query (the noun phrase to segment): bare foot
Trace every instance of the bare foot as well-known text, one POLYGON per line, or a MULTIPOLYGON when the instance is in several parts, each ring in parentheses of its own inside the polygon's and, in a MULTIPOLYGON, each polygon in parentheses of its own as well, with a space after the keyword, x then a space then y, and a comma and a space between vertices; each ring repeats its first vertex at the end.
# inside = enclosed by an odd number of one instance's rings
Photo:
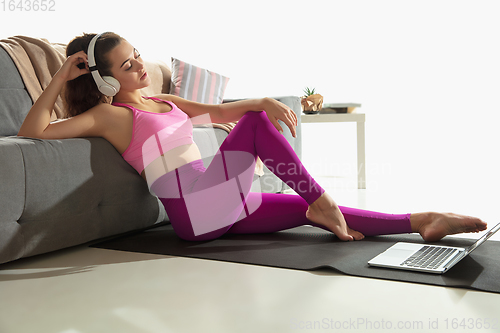
POLYGON ((306 212, 306 217, 312 222, 316 223, 325 227, 336 235, 340 239, 344 241, 360 240, 364 238, 364 235, 349 228, 341 212, 337 205, 329 195, 325 192, 321 197, 311 204, 306 212))
POLYGON ((430 212, 428 213, 421 213, 411 214, 410 220, 413 232, 418 232, 424 240, 430 242, 439 240, 447 235, 462 233, 476 233, 487 229, 487 224, 481 220, 477 218, 466 216, 449 213, 438 213, 430 212))

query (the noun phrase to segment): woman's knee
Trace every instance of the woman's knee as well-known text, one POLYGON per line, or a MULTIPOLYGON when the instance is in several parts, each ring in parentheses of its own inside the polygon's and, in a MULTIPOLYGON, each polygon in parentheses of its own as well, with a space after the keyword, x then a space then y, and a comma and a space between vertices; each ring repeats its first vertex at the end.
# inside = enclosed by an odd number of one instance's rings
POLYGON ((248 113, 247 111, 241 119, 240 122, 244 120, 251 122, 259 122, 268 120, 267 116, 265 112, 266 111, 249 111, 248 113))

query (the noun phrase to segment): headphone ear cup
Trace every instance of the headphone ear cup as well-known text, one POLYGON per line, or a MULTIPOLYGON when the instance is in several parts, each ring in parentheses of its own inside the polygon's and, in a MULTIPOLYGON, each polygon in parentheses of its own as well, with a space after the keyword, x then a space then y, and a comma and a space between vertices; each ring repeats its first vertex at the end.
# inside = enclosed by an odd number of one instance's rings
POLYGON ((102 79, 109 85, 107 86, 101 86, 100 88, 101 92, 108 96, 113 96, 117 94, 120 89, 120 84, 118 80, 111 76, 103 76, 102 79), (104 91, 101 90, 106 90, 104 91))
POLYGON ((96 61, 94 55, 95 45, 97 41, 102 34, 96 34, 92 39, 89 44, 87 52, 89 69, 96 84, 99 91, 103 94, 111 97, 116 95, 120 89, 120 82, 111 76, 107 76, 101 77, 99 73, 96 65, 96 61))

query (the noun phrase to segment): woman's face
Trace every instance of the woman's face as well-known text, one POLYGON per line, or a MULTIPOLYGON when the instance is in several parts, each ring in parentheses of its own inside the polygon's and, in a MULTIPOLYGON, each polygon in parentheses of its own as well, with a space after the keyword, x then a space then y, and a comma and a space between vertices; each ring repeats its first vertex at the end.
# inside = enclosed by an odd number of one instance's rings
POLYGON ((112 63, 111 71, 113 75, 113 77, 119 81, 121 86, 119 90, 127 90, 127 91, 145 88, 152 82, 145 70, 144 63, 137 50, 129 43, 125 39, 121 43, 109 52, 108 56, 112 63))

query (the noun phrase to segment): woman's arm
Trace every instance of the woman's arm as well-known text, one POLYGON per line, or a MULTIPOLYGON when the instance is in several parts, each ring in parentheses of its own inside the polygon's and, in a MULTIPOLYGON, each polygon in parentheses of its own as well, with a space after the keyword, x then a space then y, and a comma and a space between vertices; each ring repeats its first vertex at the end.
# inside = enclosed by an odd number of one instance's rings
POLYGON ((43 139, 58 139, 83 136, 95 136, 95 125, 94 112, 85 113, 71 119, 53 124, 50 124, 51 115, 53 111, 56 100, 62 89, 67 81, 89 72, 86 68, 81 69, 77 66, 81 63, 87 64, 87 55, 82 51, 70 56, 54 76, 49 84, 30 110, 23 123, 17 135, 43 139))
POLYGON ((51 117, 56 100, 65 82, 56 74, 44 91, 32 107, 25 119, 18 133, 18 136, 23 136, 41 138, 44 131, 50 123, 51 117))
POLYGON ((271 98, 244 100, 216 105, 212 105, 193 102, 173 95, 162 95, 157 97, 169 100, 175 104, 189 116, 192 117, 200 116, 209 113, 212 123, 221 123, 238 121, 246 112, 253 111, 265 111, 268 117, 275 127, 281 132, 284 131, 277 120, 283 121, 290 129, 293 136, 296 137, 296 133, 297 119, 296 115, 289 107, 282 103, 271 98))

